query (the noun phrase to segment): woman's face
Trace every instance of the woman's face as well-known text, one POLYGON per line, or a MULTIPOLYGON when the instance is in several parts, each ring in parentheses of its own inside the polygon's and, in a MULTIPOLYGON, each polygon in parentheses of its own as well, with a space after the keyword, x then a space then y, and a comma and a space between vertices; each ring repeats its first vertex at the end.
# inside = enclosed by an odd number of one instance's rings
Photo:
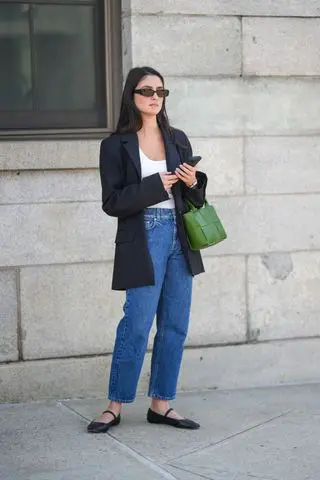
MULTIPOLYGON (((136 106, 141 113, 145 115, 152 116, 157 115, 161 110, 165 98, 161 98, 154 92, 152 96, 148 97, 138 93, 134 93, 134 102, 136 106)), ((143 77, 137 85, 135 90, 142 89, 151 89, 155 90, 164 88, 161 80, 158 76, 152 75, 148 75, 143 77)))

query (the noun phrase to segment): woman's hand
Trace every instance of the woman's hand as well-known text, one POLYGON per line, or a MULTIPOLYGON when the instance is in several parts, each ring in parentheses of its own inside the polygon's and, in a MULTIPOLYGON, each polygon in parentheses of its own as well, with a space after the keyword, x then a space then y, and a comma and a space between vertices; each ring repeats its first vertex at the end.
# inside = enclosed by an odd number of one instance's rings
POLYGON ((178 180, 177 175, 173 174, 170 172, 164 172, 166 173, 161 173, 159 174, 161 178, 163 185, 166 191, 167 191, 172 188, 172 187, 178 180))
POLYGON ((194 167, 186 163, 184 163, 178 167, 175 171, 176 176, 182 181, 189 187, 191 187, 196 181, 196 167, 194 167))

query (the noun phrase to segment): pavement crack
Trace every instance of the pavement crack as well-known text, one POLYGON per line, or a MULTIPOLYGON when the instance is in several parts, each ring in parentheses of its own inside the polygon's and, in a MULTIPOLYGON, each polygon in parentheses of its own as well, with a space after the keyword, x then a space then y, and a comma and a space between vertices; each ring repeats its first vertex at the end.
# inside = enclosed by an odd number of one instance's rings
POLYGON ((171 467, 184 472, 194 475, 196 477, 202 478, 206 480, 214 480, 210 477, 206 476, 206 475, 193 472, 185 468, 180 467, 173 465, 170 464, 171 467))
POLYGON ((276 416, 272 417, 267 420, 263 421, 245 429, 230 435, 218 441, 210 443, 201 447, 197 448, 177 457, 174 457, 168 460, 167 464, 170 464, 170 462, 180 460, 185 457, 188 457, 193 454, 198 452, 203 451, 211 447, 214 447, 222 444, 229 440, 237 437, 250 431, 260 427, 280 418, 285 416, 292 411, 290 409, 276 416))
MULTIPOLYGON (((177 466, 170 464, 169 464, 171 467, 177 470, 182 471, 195 476, 196 477, 202 478, 206 480, 214 480, 214 477, 209 477, 206 475, 195 472, 186 468, 182 468, 181 466, 177 466)), ((246 478, 251 478, 259 480, 277 480, 277 479, 269 477, 268 478, 255 475, 247 473, 245 473, 246 478)), ((226 471, 222 472, 225 473, 229 473, 226 471)))
POLYGON ((176 477, 160 466, 156 463, 152 461, 124 443, 120 440, 108 432, 107 435, 112 439, 127 453, 132 457, 155 472, 163 476, 164 479, 169 480, 178 480, 176 477))
MULTIPOLYGON (((169 480, 179 480, 171 474, 166 470, 150 460, 132 448, 125 444, 117 438, 108 432, 105 434, 113 441, 118 444, 118 446, 132 457, 155 472, 161 475, 164 479, 169 480)), ((91 421, 89 419, 67 404, 63 402, 58 402, 57 405, 63 406, 74 414, 83 419, 87 421, 91 421)))
POLYGON ((248 477, 260 480, 276 480, 278 479, 273 479, 270 477, 268 477, 268 478, 255 475, 251 474, 247 474, 248 477))
POLYGON ((63 406, 64 407, 76 415, 83 419, 87 421, 90 421, 90 419, 86 417, 73 408, 71 407, 67 404, 63 402, 57 402, 57 405, 63 406))

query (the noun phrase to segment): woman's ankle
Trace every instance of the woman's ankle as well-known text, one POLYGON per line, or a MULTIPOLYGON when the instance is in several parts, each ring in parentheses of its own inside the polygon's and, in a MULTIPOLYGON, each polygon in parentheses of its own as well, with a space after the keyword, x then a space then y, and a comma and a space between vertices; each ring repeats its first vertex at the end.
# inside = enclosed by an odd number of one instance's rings
POLYGON ((157 398, 152 398, 151 406, 151 410, 155 411, 157 413, 166 413, 169 408, 170 408, 169 403, 169 401, 165 400, 155 399, 157 398))
POLYGON ((113 401, 110 401, 108 406, 108 410, 110 410, 116 414, 120 414, 122 406, 122 403, 117 402, 113 401))

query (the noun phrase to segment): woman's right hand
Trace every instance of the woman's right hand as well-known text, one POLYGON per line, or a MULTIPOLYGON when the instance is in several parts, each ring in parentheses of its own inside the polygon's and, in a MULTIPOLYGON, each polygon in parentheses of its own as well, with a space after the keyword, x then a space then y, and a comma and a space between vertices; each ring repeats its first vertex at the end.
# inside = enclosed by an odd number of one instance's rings
POLYGON ((159 173, 160 176, 165 190, 167 191, 172 188, 173 185, 179 180, 178 177, 170 172, 167 172, 163 173, 159 173))

